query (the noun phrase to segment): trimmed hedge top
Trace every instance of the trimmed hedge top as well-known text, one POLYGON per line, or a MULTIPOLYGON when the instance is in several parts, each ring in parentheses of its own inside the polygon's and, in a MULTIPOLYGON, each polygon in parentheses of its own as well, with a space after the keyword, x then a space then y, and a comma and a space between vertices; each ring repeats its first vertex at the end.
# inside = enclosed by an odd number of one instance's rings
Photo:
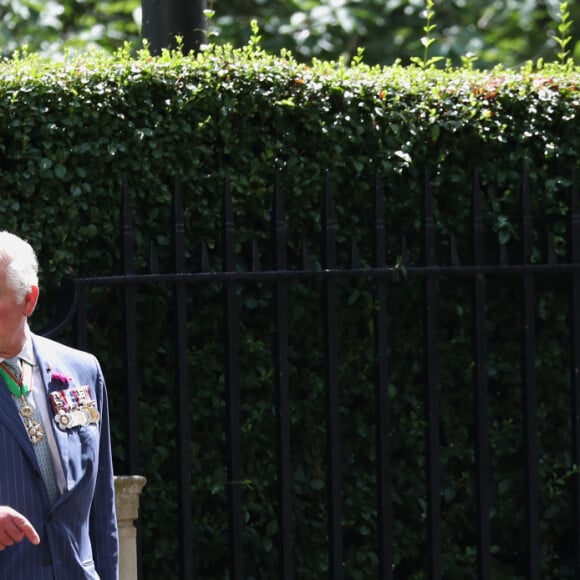
MULTIPOLYGON (((138 200, 149 203, 154 221, 156 201, 166 202, 174 177, 192 184, 191 200, 202 214, 200 222, 214 225, 206 213, 213 202, 192 185, 206 177, 229 175, 238 199, 261 215, 268 200, 273 170, 318 178, 326 168, 354 179, 370 171, 380 171, 386 179, 428 164, 436 166, 453 154, 457 167, 505 158, 506 147, 513 161, 526 157, 534 162, 577 158, 580 150, 580 70, 569 65, 529 65, 521 70, 476 71, 468 64, 460 69, 413 66, 409 67, 369 68, 359 58, 353 64, 316 62, 309 66, 298 64, 288 53, 277 57, 262 52, 255 37, 246 48, 214 47, 195 57, 169 51, 154 59, 144 50, 133 59, 125 50, 112 57, 89 55, 54 63, 29 54, 0 64, 0 185, 3 201, 0 212, 17 208, 20 218, 4 214, 5 227, 15 227, 40 245, 49 244, 59 248, 44 264, 55 279, 73 268, 74 245, 114 237, 112 220, 101 214, 106 207, 118 208, 118 194, 123 178, 128 178, 138 200)), ((302 206, 288 211, 310 213, 301 199, 302 206)), ((110 260, 97 271, 111 271, 110 260)), ((103 262, 96 251, 95 264, 103 262)), ((118 254, 112 245, 111 256, 118 254)))

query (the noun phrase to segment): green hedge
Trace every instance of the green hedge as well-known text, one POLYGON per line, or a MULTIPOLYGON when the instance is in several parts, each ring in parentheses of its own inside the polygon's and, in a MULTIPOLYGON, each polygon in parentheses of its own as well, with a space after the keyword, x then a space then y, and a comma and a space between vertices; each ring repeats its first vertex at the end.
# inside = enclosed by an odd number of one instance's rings
MULTIPOLYGON (((516 71, 409 67, 368 68, 362 62, 298 64, 288 55, 264 55, 254 40, 243 50, 213 47, 197 57, 130 55, 77 57, 55 64, 27 55, 0 65, 0 214, 3 227, 28 237, 38 250, 42 270, 43 298, 33 326, 39 328, 58 311, 60 283, 67 277, 121 273, 119 222, 122 182, 127 179, 134 204, 138 271, 147 273, 150 244, 155 246, 161 271, 171 271, 171 191, 176 177, 184 190, 189 268, 199 269, 201 243, 207 242, 212 268, 220 269, 220 219, 223 178, 229 176, 234 196, 240 268, 250 268, 250 243, 257 240, 265 268, 270 262, 269 221, 274 175, 280 172, 288 217, 291 267, 299 268, 303 241, 309 246, 315 267, 320 261, 320 205, 325 171, 331 171, 336 194, 340 265, 349 267, 352 239, 357 239, 361 262, 372 263, 374 176, 378 171, 385 185, 389 264, 400 262, 404 237, 413 262, 421 261, 422 183, 426 170, 435 192, 439 263, 448 263, 451 234, 464 261, 471 260, 471 185, 474 166, 479 169, 484 197, 488 260, 496 264, 502 244, 514 262, 519 260, 521 169, 529 171, 535 227, 534 262, 546 261, 546 234, 551 234, 560 260, 568 255, 569 189, 580 151, 580 71, 569 65, 528 65, 516 71)), ((402 276, 391 284, 389 318, 396 561, 396 578, 426 579, 424 371, 420 280, 402 276)), ((377 568, 372 333, 369 325, 375 306, 369 280, 348 280, 339 284, 346 577, 353 580, 375 578, 377 568)), ((172 346, 165 333, 171 310, 171 291, 160 286, 142 291, 138 299, 141 363, 140 437, 142 474, 149 479, 143 499, 141 528, 144 578, 177 577, 177 557, 175 396, 172 371, 165 370, 172 346)), ((474 437, 470 282, 440 281, 439 346, 442 422, 444 578, 475 577, 474 437)), ((521 291, 510 280, 489 278, 488 320, 493 508, 494 579, 524 577, 524 485, 521 398, 521 291)), ((193 437, 195 576, 207 580, 224 578, 227 565, 227 534, 221 303, 218 285, 194 286, 189 293, 193 437)), ((303 282, 292 284, 291 340, 292 442, 297 578, 320 579, 327 569, 323 345, 319 303, 320 283, 303 282)), ((570 377, 567 280, 555 277, 538 279, 537 298, 543 579, 573 578, 573 563, 570 437, 570 377)), ((276 498, 270 305, 271 288, 264 284, 240 289, 244 498, 245 578, 276 578, 276 498)), ((123 319, 119 289, 102 289, 91 294, 89 346, 103 362, 111 394, 116 472, 125 471, 123 319)))

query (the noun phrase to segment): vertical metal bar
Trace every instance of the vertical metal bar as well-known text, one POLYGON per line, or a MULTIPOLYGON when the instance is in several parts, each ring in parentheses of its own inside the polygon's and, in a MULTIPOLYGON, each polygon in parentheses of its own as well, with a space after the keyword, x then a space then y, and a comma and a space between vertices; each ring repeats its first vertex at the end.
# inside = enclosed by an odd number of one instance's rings
MULTIPOLYGON (((276 389, 276 406, 278 441, 277 465, 279 505, 278 511, 279 531, 279 580, 293 580, 294 572, 293 553, 294 549, 291 484, 292 480, 291 453, 290 411, 288 350, 289 316, 289 281, 285 278, 276 278, 274 305, 275 316, 274 345, 276 389)), ((274 246, 274 268, 278 271, 287 271, 287 228, 279 175, 277 173, 275 183, 273 215, 272 214, 274 246)))
POLYGON ((152 241, 150 244, 149 261, 150 265, 149 270, 151 274, 157 274, 160 272, 158 252, 155 245, 152 241))
POLYGON ((133 474, 139 473, 138 409, 139 389, 137 367, 137 326, 136 303, 136 291, 129 279, 135 272, 133 217, 128 186, 124 179, 123 189, 122 222, 123 222, 122 241, 124 272, 128 282, 124 285, 125 310, 126 314, 125 330, 127 384, 127 408, 128 418, 126 427, 127 431, 128 450, 127 465, 129 472, 133 474))
POLYGON ((200 272, 206 273, 210 271, 210 262, 208 250, 206 242, 202 242, 201 250, 200 255, 200 272))
MULTIPOLYGON (((179 535, 180 579, 185 580, 193 580, 193 564, 192 493, 191 489, 192 475, 191 424, 190 396, 188 370, 187 310, 186 284, 178 281, 175 286, 174 302, 175 306, 175 324, 176 334, 175 357, 175 367, 177 371, 177 406, 180 483, 179 487, 180 497, 180 531, 179 535)), ((181 273, 186 271, 185 262, 185 231, 183 206, 180 182, 175 180, 173 211, 175 273, 181 273)))
POLYGON ((87 308, 87 288, 73 280, 75 296, 76 296, 76 325, 75 323, 76 343, 77 347, 83 350, 88 350, 88 342, 87 335, 88 331, 87 308))
MULTIPOLYGON (((474 281, 474 318, 475 382, 476 391, 475 398, 475 413, 476 435, 475 448, 476 470, 476 486, 478 529, 477 547, 479 580, 491 580, 490 507, 490 470, 489 447, 489 417, 486 322, 486 279, 482 274, 478 274, 474 281)), ((474 170, 472 191, 473 199, 473 252, 475 265, 485 265, 484 229, 481 193, 478 173, 474 170)))
MULTIPOLYGON (((326 277, 323 290, 324 300, 325 352, 327 395, 327 429, 328 451, 329 507, 329 548, 330 580, 342 580, 344 575, 343 564, 342 515, 341 495, 342 491, 340 430, 340 419, 337 329, 337 280, 333 277, 326 277)), ((336 267, 336 222, 334 204, 331 191, 330 177, 326 173, 325 180, 323 221, 323 268, 332 269, 336 267)))
MULTIPOLYGON (((527 508, 527 536, 528 576, 529 580, 540 580, 540 541, 539 518, 539 485, 538 462, 537 405, 536 373, 535 366, 535 282, 533 274, 525 273, 523 279, 523 320, 524 324, 523 383, 524 420, 526 456, 527 508)), ((531 205, 530 198, 528 173, 525 167, 522 175, 523 263, 528 265, 531 259, 533 238, 531 205)))
MULTIPOLYGON (((239 316, 237 296, 237 283, 232 280, 224 280, 225 315, 226 313, 225 344, 226 430, 229 515, 230 575, 231 580, 243 580, 242 533, 242 500, 241 451, 239 359, 239 316)), ((229 180, 226 179, 224 188, 223 211, 223 270, 227 272, 235 272, 235 232, 232 199, 229 180)))
MULTIPOLYGON (((387 302, 388 290, 386 277, 377 277, 374 282, 377 307, 374 320, 375 377, 377 414, 376 418, 377 456, 377 481, 379 544, 379 580, 393 580, 393 547, 392 524, 393 517, 390 432, 390 413, 388 359, 387 302)), ((387 267, 386 250, 385 205, 383 186, 377 175, 375 186, 375 268, 382 269, 387 267)))
MULTIPOLYGON (((439 433, 440 421, 437 353, 437 281, 434 275, 428 274, 425 281, 425 362, 427 397, 426 411, 427 415, 427 503, 428 545, 431 580, 439 580, 442 574, 441 537, 441 511, 440 496, 441 492, 440 475, 440 446, 439 433)), ((426 267, 435 266, 435 237, 434 202, 427 167, 424 173, 424 257, 426 267)))
MULTIPOLYGON (((572 432, 573 437, 572 446, 572 463, 580 467, 580 273, 577 269, 572 272, 571 337, 571 368, 572 432)), ((572 263, 576 264, 580 263, 580 203, 578 191, 577 171, 573 170, 572 177, 571 200, 571 238, 570 242, 571 248, 570 256, 572 263)), ((576 473, 574 477, 574 490, 575 552, 575 578, 580 580, 580 474, 576 473)))
POLYGON ((252 240, 252 244, 251 251, 252 254, 251 269, 252 272, 259 272, 261 269, 259 246, 256 240, 252 240))

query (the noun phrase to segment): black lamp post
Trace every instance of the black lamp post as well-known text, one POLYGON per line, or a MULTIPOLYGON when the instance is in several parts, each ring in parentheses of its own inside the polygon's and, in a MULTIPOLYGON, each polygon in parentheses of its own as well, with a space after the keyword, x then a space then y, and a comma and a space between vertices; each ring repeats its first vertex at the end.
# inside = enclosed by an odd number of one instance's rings
POLYGON ((185 53, 198 50, 205 41, 207 24, 204 13, 206 6, 206 0, 142 0, 142 36, 148 40, 152 54, 159 54, 163 48, 172 49, 177 47, 175 37, 180 36, 183 40, 183 49, 185 53))

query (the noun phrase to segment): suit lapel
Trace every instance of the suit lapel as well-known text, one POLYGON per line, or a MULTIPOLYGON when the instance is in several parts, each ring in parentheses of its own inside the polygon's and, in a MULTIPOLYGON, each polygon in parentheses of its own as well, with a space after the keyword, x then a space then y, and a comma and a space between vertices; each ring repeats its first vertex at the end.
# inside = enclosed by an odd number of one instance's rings
MULTIPOLYGON (((51 371, 55 370, 51 363, 49 358, 45 358, 42 348, 39 346, 38 341, 34 340, 33 334, 33 342, 36 361, 42 378, 42 383, 47 399, 50 392, 49 386, 50 382, 51 371)), ((56 441, 61 459, 61 463, 63 468, 66 485, 68 489, 68 475, 67 470, 69 450, 68 447, 68 434, 57 428, 51 428, 56 441)), ((53 411, 52 410, 49 402, 49 412, 53 411)))

